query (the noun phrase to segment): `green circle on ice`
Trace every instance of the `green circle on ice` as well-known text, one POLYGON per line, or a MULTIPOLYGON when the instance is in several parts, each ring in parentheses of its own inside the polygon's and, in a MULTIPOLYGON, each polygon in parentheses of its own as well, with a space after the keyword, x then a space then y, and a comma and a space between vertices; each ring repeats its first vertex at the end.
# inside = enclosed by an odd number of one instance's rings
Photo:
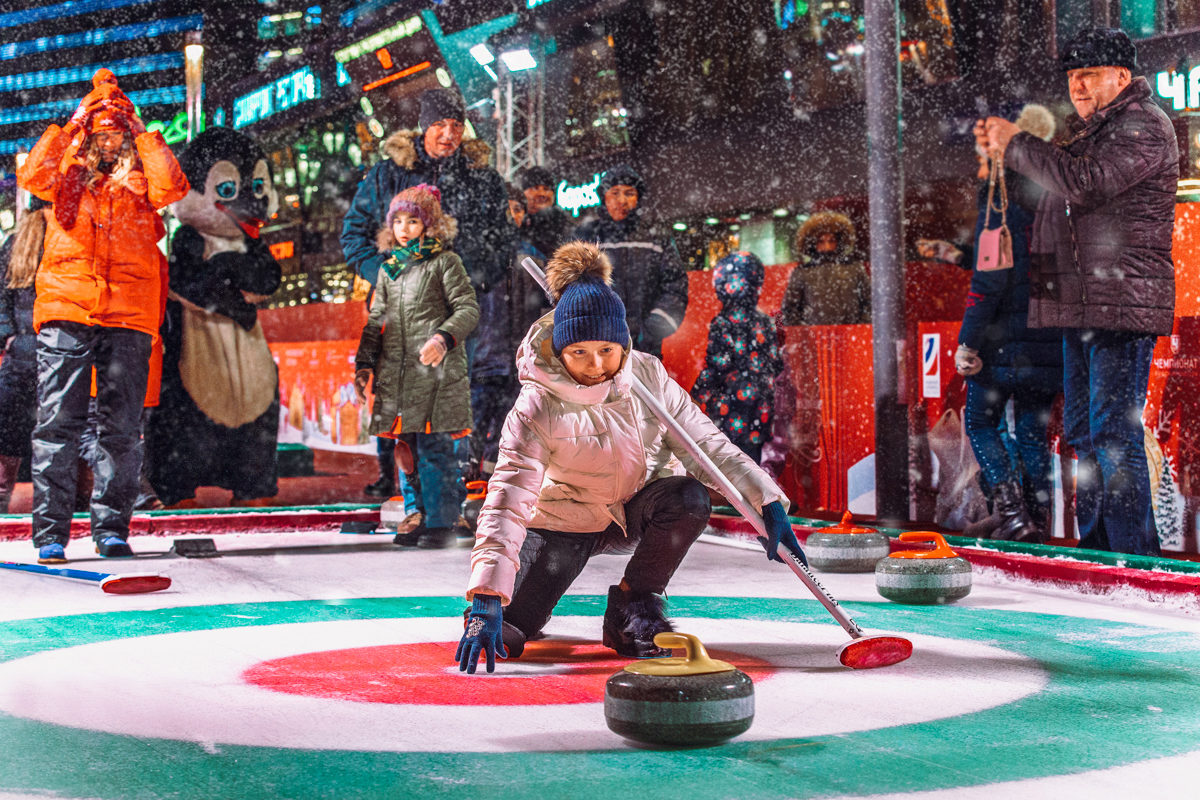
MULTIPOLYGON (((1017 701, 960 716, 833 735, 733 742, 700 750, 654 751, 620 747, 611 750, 489 753, 371 752, 218 745, 108 734, 0 715, 1 791, 112 799, 165 796, 198 800, 276 797, 414 797, 603 798, 645 792, 649 784, 686 790, 690 798, 783 798, 936 790, 1083 772, 1188 752, 1200 741, 1200 637, 1191 633, 1087 618, 958 607, 904 607, 889 603, 854 602, 851 614, 869 629, 978 641, 1035 661, 1049 676, 1043 689, 1017 701)), ((459 597, 408 597, 319 601, 264 602, 66 616, 0 623, 0 662, 43 652, 130 637, 294 623, 434 617, 461 618, 463 603, 459 597)), ((672 596, 675 616, 834 624, 814 600, 672 596)), ((567 596, 556 611, 559 615, 600 616, 604 610, 603 596, 567 596)), ((94 665, 96 692, 109 680, 137 681, 136 663, 125 674, 118 665, 94 665)), ((480 718, 488 724, 504 724, 503 706, 480 706, 480 718)), ((986 673, 989 665, 964 660, 961 670, 986 673)))

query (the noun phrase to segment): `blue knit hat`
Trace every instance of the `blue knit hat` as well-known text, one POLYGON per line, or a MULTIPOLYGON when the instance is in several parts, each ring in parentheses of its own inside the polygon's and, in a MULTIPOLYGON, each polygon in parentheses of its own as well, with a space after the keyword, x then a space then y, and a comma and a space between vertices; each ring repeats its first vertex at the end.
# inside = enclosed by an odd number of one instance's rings
POLYGON ((620 297, 606 283, 590 278, 581 278, 570 285, 564 290, 555 308, 552 344, 556 355, 572 344, 587 341, 598 341, 611 342, 625 348, 630 342, 630 333, 626 319, 626 309, 620 297))
POLYGON ((556 300, 552 346, 556 355, 569 345, 586 341, 602 341, 615 343, 624 348, 630 344, 630 333, 626 319, 626 309, 620 297, 609 287, 612 265, 597 245, 579 241, 565 243, 557 249, 546 265, 546 277, 551 297, 556 300))

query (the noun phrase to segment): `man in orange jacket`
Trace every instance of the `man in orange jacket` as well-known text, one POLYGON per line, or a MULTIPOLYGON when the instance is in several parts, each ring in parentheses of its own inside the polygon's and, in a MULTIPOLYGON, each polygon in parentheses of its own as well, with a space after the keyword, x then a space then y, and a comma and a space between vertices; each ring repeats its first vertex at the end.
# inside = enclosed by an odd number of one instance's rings
POLYGON ((93 78, 93 88, 65 126, 50 125, 18 172, 19 185, 55 206, 47 222, 43 259, 37 275, 34 326, 38 336, 38 416, 33 438, 33 539, 41 563, 64 563, 73 505, 81 436, 86 425, 92 371, 94 366, 99 417, 91 508, 91 532, 101 557, 132 557, 126 540, 140 472, 140 416, 147 385, 148 362, 161 317, 161 253, 156 245, 166 232, 158 210, 186 196, 190 185, 160 134, 148 132, 111 72, 101 68, 93 78))

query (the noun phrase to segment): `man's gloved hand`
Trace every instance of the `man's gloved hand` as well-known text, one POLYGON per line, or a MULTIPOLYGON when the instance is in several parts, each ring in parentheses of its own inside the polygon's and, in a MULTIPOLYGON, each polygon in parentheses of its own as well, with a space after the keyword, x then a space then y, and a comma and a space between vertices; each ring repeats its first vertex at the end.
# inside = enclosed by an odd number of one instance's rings
POLYGON ((959 344, 955 354, 955 365, 957 373, 964 376, 969 376, 977 374, 982 368, 983 364, 981 360, 978 356, 978 351, 969 348, 962 344, 959 344))
POLYGON ((762 514, 767 532, 767 538, 758 537, 766 550, 768 559, 783 563, 783 558, 776 552, 780 544, 799 558, 802 563, 807 566, 807 559, 795 535, 782 504, 778 500, 768 504, 762 508, 762 514))
POLYGON ((466 628, 456 651, 455 658, 459 663, 459 669, 470 674, 475 674, 481 650, 486 655, 486 671, 490 673, 494 672, 496 655, 507 659, 508 653, 502 641, 502 605, 500 596, 481 594, 475 594, 467 620, 466 628))

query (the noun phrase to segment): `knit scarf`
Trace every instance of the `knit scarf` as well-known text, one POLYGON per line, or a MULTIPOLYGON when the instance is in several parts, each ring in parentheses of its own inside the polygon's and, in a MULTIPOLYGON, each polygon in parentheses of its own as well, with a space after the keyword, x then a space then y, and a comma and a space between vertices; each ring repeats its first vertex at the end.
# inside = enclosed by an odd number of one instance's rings
POLYGON ((396 280, 409 265, 429 259, 442 251, 442 246, 439 239, 432 237, 421 237, 410 241, 407 245, 394 247, 389 258, 384 261, 382 268, 391 280, 396 280))

